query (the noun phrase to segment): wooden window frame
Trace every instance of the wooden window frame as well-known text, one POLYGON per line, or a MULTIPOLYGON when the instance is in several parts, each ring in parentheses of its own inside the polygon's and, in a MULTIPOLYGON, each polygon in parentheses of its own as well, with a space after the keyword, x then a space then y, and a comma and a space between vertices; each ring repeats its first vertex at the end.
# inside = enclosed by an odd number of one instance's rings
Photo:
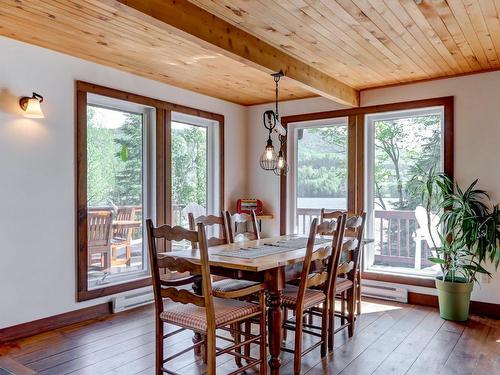
MULTIPOLYGON (((289 123, 303 122, 328 119, 338 117, 348 117, 348 210, 357 212, 364 209, 365 169, 365 119, 368 114, 416 109, 430 107, 443 106, 444 112, 444 126, 443 130, 444 146, 444 171, 453 181, 454 175, 454 96, 442 97, 377 105, 347 109, 302 114, 282 117, 281 122, 286 129, 289 123)), ((411 276, 385 274, 365 271, 361 273, 363 279, 367 279, 402 284, 435 288, 434 280, 430 278, 411 276)), ((287 228, 287 176, 280 176, 280 234, 286 234, 287 228)))
MULTIPOLYGON (((177 112, 216 121, 219 123, 219 167, 220 171, 219 192, 220 210, 224 207, 225 190, 224 153, 224 116, 219 114, 193 108, 119 90, 80 81, 76 81, 76 130, 75 134, 76 168, 75 174, 76 180, 76 261, 77 280, 76 287, 76 298, 78 302, 89 300, 151 285, 151 277, 147 276, 136 280, 95 289, 88 290, 87 221, 87 94, 95 94, 151 107, 156 109, 155 140, 156 155, 151 155, 155 158, 156 166, 156 178, 154 182, 156 214, 156 225, 170 224, 172 219, 171 176, 171 112, 177 112)), ((159 244, 161 250, 169 250, 164 244, 159 244)))

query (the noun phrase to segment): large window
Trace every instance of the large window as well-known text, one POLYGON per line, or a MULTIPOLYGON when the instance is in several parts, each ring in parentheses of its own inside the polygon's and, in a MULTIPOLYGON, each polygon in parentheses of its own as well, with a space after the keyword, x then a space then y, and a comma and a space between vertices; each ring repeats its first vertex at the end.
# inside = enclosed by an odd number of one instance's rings
MULTIPOLYGON (((224 199, 223 136, 223 116, 81 82, 77 82, 77 240, 78 300, 84 300, 145 286, 150 284, 148 255, 144 220, 151 217, 156 225, 167 224, 187 226, 187 216, 190 211, 196 215, 220 213, 224 199)), ((187 246, 183 243, 173 248, 159 242, 160 250, 170 251, 187 246)))
POLYGON ((431 168, 438 172, 443 171, 453 179, 453 97, 438 98, 284 117, 280 120, 288 130, 287 153, 290 164, 290 174, 281 177, 280 192, 280 234, 293 233, 305 234, 313 217, 318 217, 321 207, 329 210, 342 209, 357 213, 367 211, 366 239, 374 240, 363 248, 363 277, 384 281, 405 283, 433 287, 432 278, 439 270, 427 260, 433 253, 432 245, 427 242, 425 210, 414 186, 422 180, 431 168))
MULTIPOLYGON (((219 173, 220 158, 219 153, 219 122, 200 117, 173 112, 171 125, 172 167, 171 173, 172 183, 172 224, 188 228, 187 216, 190 212, 196 217, 212 213, 218 215, 220 204, 219 173)), ((174 243, 174 250, 187 248, 191 246, 186 240, 181 243, 174 243)))
POLYGON ((299 234, 307 234, 312 219, 319 217, 321 207, 330 210, 346 210, 348 203, 347 195, 348 191, 348 118, 340 118, 309 122, 289 124, 290 138, 289 145, 293 160, 290 175, 290 206, 292 214, 292 218, 290 231, 299 234))
POLYGON ((366 206, 368 215, 366 236, 375 239, 374 243, 367 246, 364 269, 375 272, 435 276, 439 271, 439 267, 427 260, 432 254, 432 245, 427 240, 427 219, 421 196, 415 188, 431 169, 441 173, 444 167, 443 162, 444 151, 443 144, 444 109, 441 105, 437 107, 371 114, 366 116, 367 142, 367 190, 366 206))
POLYGON ((150 186, 149 168, 151 151, 148 140, 152 129, 153 108, 95 95, 89 95, 87 105, 87 227, 88 277, 87 286, 89 290, 100 288, 104 285, 114 284, 147 276, 146 244, 143 240, 144 236, 143 216, 149 217, 149 198, 148 190, 150 186))

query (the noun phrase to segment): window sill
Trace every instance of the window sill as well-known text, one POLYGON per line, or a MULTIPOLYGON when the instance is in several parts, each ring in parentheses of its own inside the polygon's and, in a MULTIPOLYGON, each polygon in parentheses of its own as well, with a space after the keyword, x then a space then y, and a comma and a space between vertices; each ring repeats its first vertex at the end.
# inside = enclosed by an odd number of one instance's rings
POLYGON ((152 277, 148 276, 143 278, 123 283, 112 285, 97 289, 77 291, 77 302, 85 301, 97 298, 111 295, 144 287, 151 285, 151 278, 152 277))

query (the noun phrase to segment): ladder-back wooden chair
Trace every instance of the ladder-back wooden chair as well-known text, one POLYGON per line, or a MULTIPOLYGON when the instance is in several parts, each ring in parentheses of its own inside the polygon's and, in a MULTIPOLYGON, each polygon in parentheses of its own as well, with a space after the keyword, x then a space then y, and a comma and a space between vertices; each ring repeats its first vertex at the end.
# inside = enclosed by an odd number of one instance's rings
MULTIPOLYGON (((255 212, 252 210, 251 214, 240 214, 238 213, 233 215, 228 211, 225 212, 226 222, 226 226, 228 229, 228 234, 230 243, 235 243, 253 240, 259 240, 260 238, 255 212), (252 228, 248 231, 249 224, 252 228), (241 228, 246 229, 241 232, 241 228)), ((241 289, 250 287, 258 283, 254 281, 227 278, 225 279, 218 280, 213 283, 213 289, 215 293, 224 292, 232 292, 241 289)), ((247 333, 251 332, 251 321, 247 321, 245 324, 245 332, 247 333)), ((249 357, 250 351, 250 345, 245 345, 245 355, 249 357)), ((249 301, 253 298, 255 299, 255 296, 244 298, 249 301)))
MULTIPOLYGON (((327 212, 323 207, 320 214, 320 222, 337 218, 340 215, 347 213, 344 211, 331 211, 327 212)), ((362 287, 361 272, 358 272, 358 279, 356 283, 357 291, 356 295, 357 297, 357 302, 356 311, 358 315, 361 314, 361 289, 362 287)), ((346 236, 352 236, 357 237, 357 231, 355 230, 353 231, 348 229, 348 233, 346 233, 346 236)), ((351 212, 347 212, 348 217, 358 216, 363 214, 358 214, 351 212)), ((360 258, 359 267, 362 268, 362 258, 360 258)), ((346 303, 342 302, 343 311, 345 311, 345 304, 346 303)), ((361 240, 358 245, 362 247, 363 245, 361 240)), ((328 235, 326 232, 324 235, 328 235)))
POLYGON ((264 284, 255 285, 250 288, 231 293, 220 294, 225 298, 218 298, 213 296, 210 274, 205 228, 203 224, 197 224, 197 231, 166 225, 156 228, 149 218, 146 222, 147 227, 149 252, 155 301, 156 343, 156 374, 176 374, 165 367, 167 363, 178 356, 203 344, 205 348, 208 375, 216 374, 216 357, 223 354, 230 354, 238 358, 243 358, 249 363, 230 374, 240 373, 258 364, 261 374, 267 373, 266 329, 266 312, 264 298, 264 284), (156 240, 175 241, 186 240, 197 245, 200 255, 200 262, 196 263, 175 256, 175 253, 157 253, 156 240), (260 323, 259 334, 245 334, 245 340, 237 344, 227 336, 217 336, 222 340, 232 342, 229 346, 223 349, 216 347, 216 331, 223 330, 235 333, 231 327, 252 318, 258 318, 260 323), (171 356, 164 358, 164 340, 186 329, 199 333, 203 340, 171 356), (250 343, 259 343, 259 358, 255 358, 244 356, 235 350, 250 343), (182 279, 172 280, 161 280, 160 269, 167 269, 183 273, 188 271, 190 275, 182 279), (197 278, 201 278, 203 296, 197 295, 189 289, 181 287, 193 283, 197 278), (236 299, 238 298, 257 293, 260 302, 256 304, 236 299), (165 323, 181 327, 165 335, 164 329, 165 323))
POLYGON ((112 232, 112 210, 97 210, 89 209, 87 216, 88 229, 87 234, 88 260, 88 264, 100 270, 105 270, 110 268, 110 256, 112 232), (95 262, 97 258, 99 262, 95 262))
POLYGON ((344 215, 337 219, 317 225, 318 219, 313 219, 310 229, 305 257, 303 263, 299 286, 287 285, 283 292, 282 302, 285 309, 293 310, 295 318, 285 320, 282 328, 295 332, 294 349, 283 347, 281 350, 294 353, 294 375, 300 374, 301 368, 301 357, 319 346, 321 347, 321 357, 325 356, 327 351, 329 312, 328 304, 330 300, 332 281, 335 277, 332 267, 337 261, 331 257, 338 257, 345 219, 344 215), (314 249, 317 230, 323 231, 328 230, 335 232, 331 245, 324 246, 314 249), (303 321, 307 311, 319 306, 324 306, 321 310, 321 326, 314 326, 303 321), (305 350, 302 349, 302 340, 303 332, 320 338, 320 340, 305 350), (311 269, 313 263, 321 265, 311 269), (312 330, 319 328, 320 332, 312 330))
MULTIPOLYGON (((228 230, 225 215, 223 210, 220 216, 210 215, 206 216, 204 215, 196 217, 190 211, 188 214, 189 230, 196 230, 197 224, 204 224, 206 231, 217 232, 218 230, 218 236, 213 236, 207 239, 207 243, 209 247, 228 244, 229 240, 228 230)), ((193 243, 193 248, 195 248, 197 244, 193 243)))
MULTIPOLYGON (((122 264, 130 265, 130 261, 132 256, 132 248, 131 244, 133 237, 134 228, 119 226, 115 227, 117 228, 113 228, 113 234, 111 250, 111 264, 114 265, 124 265, 122 264), (125 248, 125 257, 122 258, 118 257, 118 250, 125 248)), ((129 206, 127 207, 118 207, 115 217, 115 220, 120 221, 135 221, 136 211, 140 212, 140 207, 129 206)))
POLYGON ((359 215, 354 215, 347 217, 345 224, 345 231, 344 235, 349 237, 348 241, 344 241, 338 263, 334 264, 336 277, 333 281, 333 287, 331 291, 331 300, 333 301, 338 297, 341 301, 341 309, 340 313, 336 313, 334 309, 334 301, 332 302, 330 311, 329 348, 333 350, 334 346, 334 334, 347 327, 349 338, 354 334, 355 325, 356 305, 361 300, 358 296, 360 275, 360 261, 366 214, 363 213, 359 215), (341 322, 340 327, 334 328, 334 322, 335 316, 339 317, 341 322))
POLYGON ((260 234, 258 225, 256 215, 253 209, 250 214, 242 213, 238 213, 231 215, 230 211, 226 211, 226 220, 228 229, 229 239, 231 243, 240 242, 251 240, 256 240, 260 239, 260 234))

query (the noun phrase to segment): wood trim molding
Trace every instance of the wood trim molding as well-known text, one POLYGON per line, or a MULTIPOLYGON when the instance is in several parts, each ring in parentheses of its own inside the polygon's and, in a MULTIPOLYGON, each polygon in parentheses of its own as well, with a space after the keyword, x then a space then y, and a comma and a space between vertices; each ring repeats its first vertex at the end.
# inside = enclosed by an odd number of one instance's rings
MULTIPOLYGON (((500 319, 500 304, 495 304, 478 301, 470 301, 470 313, 484 316, 489 317, 496 319, 500 319)), ((412 292, 408 292, 408 303, 417 305, 421 305, 434 307, 438 308, 438 297, 434 295, 430 295, 412 292)))
MULTIPOLYGON (((171 224, 171 176, 170 172, 171 158, 171 124, 172 112, 177 112, 219 122, 219 130, 220 206, 219 212, 224 208, 225 192, 224 123, 224 116, 219 114, 193 108, 115 89, 81 81, 76 81, 76 165, 76 206, 77 218, 76 222, 77 274, 77 283, 76 298, 78 302, 110 295, 151 285, 151 277, 146 277, 128 282, 91 290, 87 286, 88 281, 87 276, 87 194, 87 156, 86 133, 87 119, 86 110, 88 93, 109 97, 155 108, 156 112, 156 155, 152 155, 156 160, 156 204, 157 220, 159 224, 171 224)), ((159 246, 164 246, 168 251, 168 246, 160 243, 159 246)))
POLYGON ((4 344, 8 342, 16 340, 56 329, 72 324, 81 322, 87 320, 103 318, 111 314, 111 303, 108 302, 89 307, 84 308, 45 318, 0 329, 0 344, 4 344))
POLYGON ((439 97, 433 98, 384 104, 346 109, 308 113, 295 115, 285 116, 281 118, 282 123, 303 122, 338 117, 346 117, 352 115, 364 115, 373 113, 394 111, 430 107, 443 105, 444 106, 453 106, 454 96, 449 96, 447 97, 439 97))

